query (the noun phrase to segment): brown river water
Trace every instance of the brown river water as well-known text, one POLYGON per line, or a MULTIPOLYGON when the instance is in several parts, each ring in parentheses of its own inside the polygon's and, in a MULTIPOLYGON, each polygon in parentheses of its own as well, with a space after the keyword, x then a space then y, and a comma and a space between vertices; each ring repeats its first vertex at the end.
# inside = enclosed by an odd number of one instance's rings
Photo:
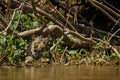
POLYGON ((120 80, 120 67, 116 67, 104 66, 60 66, 56 65, 58 66, 49 66, 37 67, 33 67, 11 68, 12 67, 4 68, 0 68, 0 80, 120 80))

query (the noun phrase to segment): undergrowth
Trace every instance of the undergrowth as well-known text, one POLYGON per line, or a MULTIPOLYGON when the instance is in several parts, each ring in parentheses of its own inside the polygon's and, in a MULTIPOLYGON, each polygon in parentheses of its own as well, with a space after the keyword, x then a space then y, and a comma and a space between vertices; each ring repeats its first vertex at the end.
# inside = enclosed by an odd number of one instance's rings
MULTIPOLYGON (((52 61, 55 63, 64 63, 66 65, 72 65, 70 64, 79 65, 83 65, 81 64, 88 65, 113 65, 115 66, 120 64, 120 60, 112 50, 108 51, 110 50, 103 49, 99 51, 100 50, 95 50, 93 53, 93 50, 81 49, 70 49, 66 47, 59 44, 51 51, 54 60, 52 61)), ((31 37, 23 39, 24 38, 18 38, 13 34, 9 34, 5 35, 1 33, 0 36, 0 65, 23 65, 25 60, 25 52, 27 48, 30 43, 32 38, 31 37)), ((14 30, 16 29, 19 32, 32 29, 35 28, 37 28, 41 26, 41 21, 36 18, 33 14, 22 14, 20 17, 20 21, 19 18, 20 12, 18 11, 16 11, 14 18, 11 25, 10 26, 11 29, 14 30), (16 25, 18 25, 17 29, 16 26, 16 25)), ((50 48, 54 43, 53 44, 54 40, 52 43, 50 41, 47 46, 50 48)), ((48 21, 47 25, 54 24, 50 21, 48 21)))

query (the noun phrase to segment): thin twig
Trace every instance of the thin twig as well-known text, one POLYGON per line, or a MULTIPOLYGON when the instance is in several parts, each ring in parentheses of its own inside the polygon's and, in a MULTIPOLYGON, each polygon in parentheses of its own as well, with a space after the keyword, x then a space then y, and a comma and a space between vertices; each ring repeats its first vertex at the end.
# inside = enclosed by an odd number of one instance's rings
MULTIPOLYGON (((108 41, 110 41, 114 35, 120 31, 120 28, 112 34, 109 38, 108 41)), ((119 19, 117 23, 113 26, 113 28, 119 23, 120 19, 119 19)))
POLYGON ((60 39, 55 43, 57 44, 55 44, 50 48, 49 52, 54 49, 56 45, 60 43, 64 37, 64 35, 62 35, 60 39))
POLYGON ((11 20, 8 25, 1 33, 5 33, 6 34, 12 23, 14 19, 16 11, 20 9, 22 7, 23 3, 19 6, 19 7, 14 10, 11 20))
POLYGON ((56 24, 63 28, 64 28, 63 25, 64 24, 62 24, 58 21, 52 16, 46 12, 41 9, 37 7, 35 8, 38 13, 43 16, 45 16, 56 24))
POLYGON ((60 16, 64 21, 66 21, 67 25, 69 25, 70 26, 72 30, 77 31, 74 27, 68 20, 65 20, 65 17, 54 7, 50 1, 48 1, 51 6, 60 16))
POLYGON ((4 26, 7 26, 7 22, 6 18, 2 17, 4 16, 0 14, 0 20, 3 22, 4 26))
POLYGON ((109 42, 111 40, 114 35, 120 31, 120 28, 112 34, 108 40, 109 42))
POLYGON ((119 58, 120 58, 120 53, 117 51, 118 50, 113 47, 110 48, 116 53, 119 58))
MULTIPOLYGON (((97 9, 99 10, 109 18, 112 22, 116 23, 118 21, 106 11, 102 8, 94 3, 93 0, 88 0, 89 3, 97 9)), ((117 24, 120 25, 120 23, 117 24)))
POLYGON ((14 29, 13 34, 14 34, 18 26, 19 22, 21 18, 23 7, 25 3, 23 3, 25 2, 21 3, 21 8, 18 19, 17 23, 14 29))
POLYGON ((112 14, 119 18, 120 18, 120 15, 117 13, 112 9, 99 2, 95 0, 91 0, 97 5, 99 5, 99 6, 107 11, 112 14))
POLYGON ((116 8, 105 0, 103 0, 106 4, 115 10, 120 13, 120 10, 116 8))
POLYGON ((63 58, 68 47, 67 46, 64 50, 62 55, 60 59, 60 62, 62 62, 63 58))

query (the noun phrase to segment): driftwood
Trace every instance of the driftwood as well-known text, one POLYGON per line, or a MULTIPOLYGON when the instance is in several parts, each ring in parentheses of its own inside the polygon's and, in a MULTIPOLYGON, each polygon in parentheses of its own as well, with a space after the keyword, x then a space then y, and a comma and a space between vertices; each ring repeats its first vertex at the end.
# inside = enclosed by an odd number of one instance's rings
POLYGON ((67 46, 73 46, 71 45, 76 44, 77 48, 78 46, 81 47, 91 47, 88 45, 92 45, 91 46, 96 43, 95 41, 90 38, 86 38, 80 34, 76 32, 72 31, 68 29, 63 30, 60 26, 56 25, 51 25, 47 27, 43 29, 44 28, 40 28, 27 31, 22 32, 17 34, 17 36, 22 37, 30 36, 37 33, 42 34, 42 36, 53 35, 51 36, 58 35, 56 36, 61 37, 63 34, 64 36, 63 40, 66 45, 67 43, 67 46), (66 35, 70 34, 74 36, 76 38, 70 38, 66 35), (86 45, 83 45, 84 44, 86 45))

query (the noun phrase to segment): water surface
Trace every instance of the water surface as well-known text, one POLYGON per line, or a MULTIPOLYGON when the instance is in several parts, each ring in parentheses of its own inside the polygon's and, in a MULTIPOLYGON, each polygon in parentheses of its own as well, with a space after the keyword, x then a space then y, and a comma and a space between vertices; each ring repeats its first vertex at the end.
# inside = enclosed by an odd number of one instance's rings
POLYGON ((0 80, 120 80, 120 69, 118 66, 117 68, 108 66, 45 66, 41 67, 33 67, 17 68, 0 68, 0 80))

